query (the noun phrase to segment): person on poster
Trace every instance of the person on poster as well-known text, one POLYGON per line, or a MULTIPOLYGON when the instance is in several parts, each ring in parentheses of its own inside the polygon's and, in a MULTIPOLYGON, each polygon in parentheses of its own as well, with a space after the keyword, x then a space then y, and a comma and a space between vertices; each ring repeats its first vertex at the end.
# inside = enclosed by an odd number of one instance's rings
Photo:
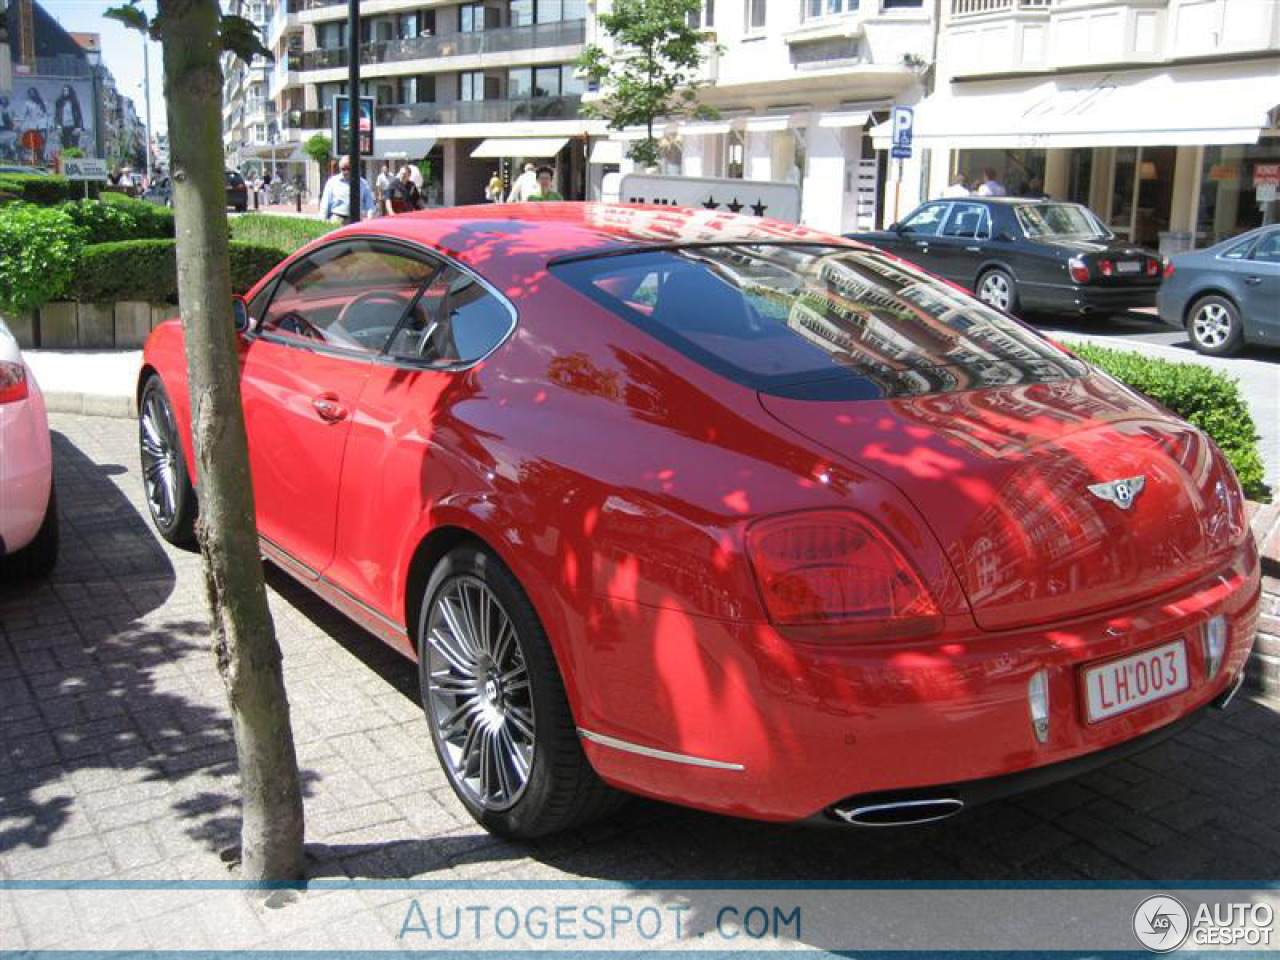
POLYGON ((10 105, 9 97, 0 96, 0 159, 15 160, 17 156, 18 131, 15 123, 14 112, 10 105))
POLYGON ((80 135, 84 128, 81 107, 76 93, 71 85, 65 84, 55 102, 54 113, 54 122, 60 133, 60 149, 80 148, 80 135))
POLYGON ((35 165, 43 165, 45 153, 46 136, 49 125, 49 114, 48 109, 38 89, 30 86, 19 117, 19 141, 31 163, 35 165))

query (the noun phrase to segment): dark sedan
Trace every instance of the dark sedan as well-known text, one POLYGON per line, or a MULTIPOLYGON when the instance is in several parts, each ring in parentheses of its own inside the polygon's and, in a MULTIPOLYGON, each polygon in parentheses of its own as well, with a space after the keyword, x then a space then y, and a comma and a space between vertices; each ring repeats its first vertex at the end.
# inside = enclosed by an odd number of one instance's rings
POLYGON ((1157 299, 1161 319, 1170 326, 1185 327, 1192 345, 1201 353, 1217 356, 1233 355, 1245 343, 1280 346, 1280 226, 1270 225, 1230 239, 1209 248, 1173 257, 1157 299))
POLYGON ((1154 305, 1163 267, 1158 254, 1119 241, 1088 208, 1078 204, 1020 198, 970 197, 927 202, 885 231, 849 235, 917 264, 942 277, 976 292, 980 299, 1006 312, 1037 311, 1074 314, 1107 313, 1154 305))
MULTIPOLYGON (((226 186, 226 205, 241 213, 248 209, 248 186, 242 175, 235 171, 227 170, 225 174, 226 186)), ((172 186, 168 178, 160 178, 155 181, 143 195, 143 200, 172 207, 172 186)))

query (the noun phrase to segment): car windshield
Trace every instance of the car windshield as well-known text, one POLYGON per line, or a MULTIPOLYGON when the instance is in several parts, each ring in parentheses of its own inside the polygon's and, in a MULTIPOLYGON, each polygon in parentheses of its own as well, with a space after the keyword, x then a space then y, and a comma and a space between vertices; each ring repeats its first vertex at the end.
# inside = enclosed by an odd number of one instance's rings
POLYGON ((1079 375, 1086 368, 1033 332, 969 296, 877 251, 844 247, 791 244, 738 244, 684 247, 569 260, 553 265, 554 274, 599 304, 702 365, 745 386, 768 393, 810 399, 848 400, 939 393, 990 385, 1047 382, 1079 375))
POLYGON ((1016 208, 1016 215, 1025 235, 1029 238, 1057 237, 1082 238, 1109 238, 1113 235, 1090 210, 1078 204, 1050 203, 1021 205, 1016 208))

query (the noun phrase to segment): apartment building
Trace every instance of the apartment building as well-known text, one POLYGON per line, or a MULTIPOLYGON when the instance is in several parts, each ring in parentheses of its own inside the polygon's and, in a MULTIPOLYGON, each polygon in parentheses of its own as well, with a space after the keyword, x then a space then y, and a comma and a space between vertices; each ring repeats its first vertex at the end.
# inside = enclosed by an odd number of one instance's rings
MULTIPOLYGON (((375 151, 364 172, 370 176, 384 162, 427 161, 430 175, 428 194, 436 203, 453 204, 484 202, 484 186, 496 169, 508 173, 526 159, 554 164, 565 196, 585 196, 588 132, 601 127, 578 116, 584 86, 572 65, 585 44, 588 0, 486 0, 464 3, 435 0, 362 0, 360 22, 361 94, 376 99, 375 151)), ((265 35, 276 59, 266 78, 267 97, 276 109, 282 140, 289 145, 288 163, 301 163, 300 144, 317 132, 330 132, 334 97, 347 93, 347 0, 275 0, 270 7, 265 35)), ((319 172, 313 163, 305 163, 311 191, 320 188, 319 172)))
MULTIPOLYGON (((876 151, 869 133, 895 103, 914 102, 924 97, 928 66, 934 59, 935 0, 704 0, 695 24, 712 34, 718 49, 704 66, 701 101, 718 109, 715 122, 676 121, 663 126, 665 172, 756 180, 790 180, 802 186, 802 219, 805 224, 838 233, 875 227, 886 215, 886 154, 876 151)), ((625 144, 639 132, 612 133, 614 157, 626 171, 625 144)), ((605 10, 610 0, 597 0, 597 7, 605 10)), ((608 159, 603 148, 592 155, 608 159)))
MULTIPOLYGON (((224 53, 222 59, 224 81, 222 105, 223 139, 227 165, 248 174, 264 172, 286 172, 286 161, 293 148, 281 135, 276 105, 269 94, 270 60, 257 56, 250 64, 229 53, 224 53)), ((256 25, 265 37, 269 34, 272 13, 272 5, 262 0, 229 0, 225 4, 226 12, 246 18, 256 25)))
MULTIPOLYGON (((916 156, 903 172, 902 193, 912 202, 941 194, 953 174, 973 175, 990 166, 1010 192, 1020 192, 1038 180, 1052 197, 1088 203, 1118 235, 1169 252, 1210 243, 1280 217, 1277 188, 1280 177, 1280 5, 1274 0, 943 0, 944 10, 939 39, 938 80, 934 92, 918 105, 915 120, 916 156)), ((887 149, 889 132, 886 125, 874 130, 875 146, 887 149)))

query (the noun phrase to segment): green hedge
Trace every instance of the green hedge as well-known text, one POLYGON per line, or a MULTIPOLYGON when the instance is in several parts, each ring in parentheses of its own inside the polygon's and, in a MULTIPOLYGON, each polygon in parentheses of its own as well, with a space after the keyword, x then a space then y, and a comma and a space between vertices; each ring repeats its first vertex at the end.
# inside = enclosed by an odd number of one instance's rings
POLYGON ((33 309, 58 296, 78 270, 77 262, 82 243, 82 232, 65 210, 17 202, 6 205, 0 212, 0 310, 15 312, 33 309))
POLYGON ((1203 430, 1217 443, 1234 469, 1247 496, 1253 500, 1270 501, 1270 492, 1264 480, 1265 470, 1259 451, 1256 426, 1236 380, 1214 369, 1194 363, 1183 363, 1146 357, 1136 353, 1105 348, 1091 344, 1072 342, 1068 347, 1082 359, 1100 368, 1203 430))
POLYGON ((82 200, 69 203, 61 207, 82 230, 84 243, 95 244, 128 240, 173 238, 175 233, 173 215, 170 209, 126 198, 117 201, 105 202, 82 200))
POLYGON ((304 245, 334 229, 336 225, 313 219, 265 214, 246 214, 230 220, 231 239, 275 248, 289 255, 304 245))
MULTIPOLYGON (((65 177, 33 174, 6 173, 0 176, 0 193, 11 194, 26 202, 43 206, 53 206, 67 201, 73 192, 69 181, 65 177)), ((83 196, 83 184, 77 183, 75 190, 75 196, 83 196)), ((90 184, 90 196, 96 195, 96 184, 90 184)))
MULTIPOLYGON (((67 287, 65 295, 70 299, 86 302, 107 302, 129 300, 157 302, 175 300, 177 295, 177 277, 175 241, 171 239, 142 239, 88 245, 82 249, 74 278, 67 287)), ((244 293, 284 257, 278 249, 233 241, 230 245, 230 261, 233 292, 244 293)))

